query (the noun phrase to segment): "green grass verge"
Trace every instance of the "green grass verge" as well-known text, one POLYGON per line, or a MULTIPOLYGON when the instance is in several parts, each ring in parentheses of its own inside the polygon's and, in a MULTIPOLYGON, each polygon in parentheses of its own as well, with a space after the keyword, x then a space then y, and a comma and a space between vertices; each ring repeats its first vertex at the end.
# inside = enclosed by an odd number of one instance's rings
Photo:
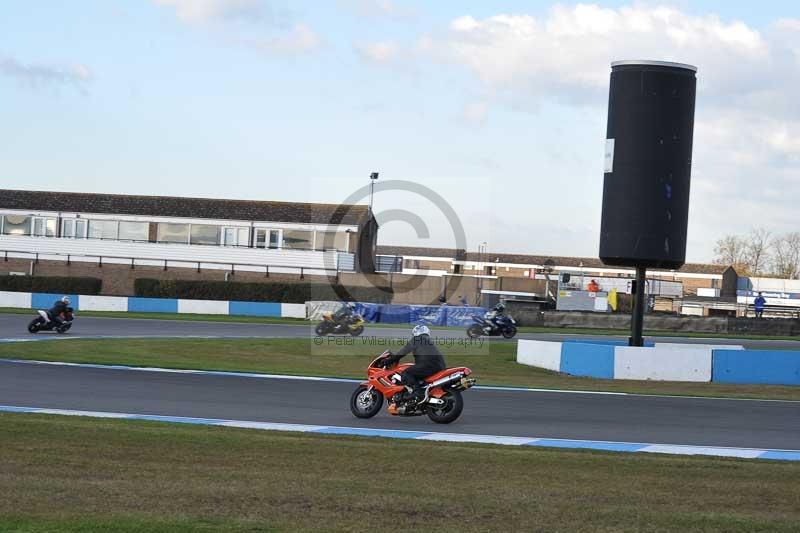
POLYGON ((315 435, 147 422, 21 414, 0 414, 0 468, 0 531, 209 531, 232 530, 263 531, 363 531, 368 529, 490 531, 796 531, 800 520, 800 463, 787 462, 558 450, 552 449, 315 435))
MULTIPOLYGON (((4 358, 163 367, 167 368, 257 372, 298 375, 363 378, 369 361, 386 349, 397 349, 399 342, 390 343, 384 339, 339 337, 328 337, 321 346, 308 339, 84 339, 0 344, 0 357, 4 358)), ((454 340, 449 344, 440 345, 450 366, 468 366, 476 373, 480 384, 575 390, 589 390, 639 393, 800 400, 800 387, 764 385, 613 380, 574 377, 516 363, 516 343, 488 342, 469 344, 467 340, 454 340)))

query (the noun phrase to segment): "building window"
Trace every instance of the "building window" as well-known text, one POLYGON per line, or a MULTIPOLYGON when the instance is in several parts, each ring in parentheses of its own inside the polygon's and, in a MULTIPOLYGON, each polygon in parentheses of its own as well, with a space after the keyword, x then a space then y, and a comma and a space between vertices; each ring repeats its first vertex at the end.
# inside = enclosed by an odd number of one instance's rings
POLYGON ((5 215, 3 218, 3 234, 8 235, 30 235, 31 233, 32 217, 13 215, 5 215))
POLYGON ((189 224, 162 223, 158 223, 157 238, 158 242, 187 244, 189 241, 189 224))
POLYGON ((348 233, 344 232, 324 231, 318 231, 316 237, 316 248, 319 250, 335 250, 345 252, 348 250, 348 244, 349 238, 348 233))
POLYGON ((220 245, 220 226, 209 225, 193 224, 191 226, 190 244, 207 245, 220 245))
POLYGON ((61 235, 65 238, 71 238, 82 239, 86 238, 87 228, 86 220, 76 219, 63 219, 62 224, 62 230, 61 235))
POLYGON ((420 260, 416 260, 406 259, 404 267, 408 269, 420 269, 420 260))
POLYGON ((117 240, 118 236, 118 225, 117 221, 109 220, 90 220, 88 227, 88 235, 90 239, 117 240))
POLYGON ((265 248, 276 249, 280 247, 280 230, 256 229, 255 232, 255 247, 260 248, 265 248))
POLYGON ((222 244, 226 246, 249 246, 249 232, 248 228, 234 227, 225 227, 223 230, 223 240, 222 244))
POLYGON ((33 236, 51 237, 55 237, 56 233, 57 221, 55 218, 35 217, 33 220, 33 236))
POLYGON ((147 242, 149 235, 149 223, 145 222, 137 222, 119 221, 119 232, 118 239, 125 241, 136 241, 147 242))
POLYGON ((312 231, 298 230, 283 230, 283 247, 289 249, 302 249, 309 250, 313 249, 313 237, 314 233, 312 231))

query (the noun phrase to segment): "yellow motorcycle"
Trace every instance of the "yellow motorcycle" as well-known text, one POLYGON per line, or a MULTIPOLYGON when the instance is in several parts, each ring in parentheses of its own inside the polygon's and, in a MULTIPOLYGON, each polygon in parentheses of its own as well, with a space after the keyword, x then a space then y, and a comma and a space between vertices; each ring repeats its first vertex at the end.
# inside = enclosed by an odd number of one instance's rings
POLYGON ((362 334, 364 330, 364 326, 365 322, 362 316, 358 314, 352 314, 345 322, 338 322, 333 319, 333 313, 327 312, 323 314, 323 320, 316 326, 315 330, 316 336, 324 336, 330 334, 349 334, 354 337, 362 334))

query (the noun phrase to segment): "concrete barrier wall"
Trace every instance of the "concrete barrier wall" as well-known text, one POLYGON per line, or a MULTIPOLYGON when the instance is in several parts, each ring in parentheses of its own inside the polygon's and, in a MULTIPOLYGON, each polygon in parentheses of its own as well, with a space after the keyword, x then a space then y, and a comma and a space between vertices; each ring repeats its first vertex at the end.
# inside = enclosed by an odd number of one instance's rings
POLYGON ((748 350, 741 351, 729 350, 715 350, 713 356, 713 381, 725 383, 800 385, 800 352, 794 351, 782 351, 748 350))
POLYGON ((0 307, 19 308, 32 308, 32 297, 31 293, 10 292, 4 291, 0 291, 0 307))
POLYGON ((800 385, 800 351, 779 351, 745 350, 741 345, 703 345, 660 343, 653 347, 632 347, 616 345, 615 341, 581 342, 572 341, 554 342, 519 340, 517 352, 517 363, 555 370, 571 375, 609 379, 654 380, 701 382, 800 385))
POLYGON ((178 313, 198 314, 229 315, 229 301, 193 300, 178 299, 178 313))
POLYGON ((712 350, 705 348, 688 348, 684 349, 668 348, 644 348, 623 346, 615 348, 614 363, 614 379, 651 380, 701 382, 707 382, 711 380, 712 350))
POLYGON ((517 363, 543 368, 554 371, 561 371, 561 353, 562 345, 558 342, 550 342, 520 339, 518 342, 517 363))
POLYGON ((124 312, 128 311, 128 297, 96 296, 85 295, 80 298, 80 310, 97 311, 115 311, 124 312))

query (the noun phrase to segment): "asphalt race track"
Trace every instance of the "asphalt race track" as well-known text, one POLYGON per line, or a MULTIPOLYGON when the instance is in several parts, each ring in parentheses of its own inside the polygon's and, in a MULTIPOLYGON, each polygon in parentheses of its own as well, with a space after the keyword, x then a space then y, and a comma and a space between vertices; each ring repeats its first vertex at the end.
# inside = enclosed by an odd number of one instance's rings
MULTIPOLYGON (((72 338, 79 337, 213 337, 236 338, 256 337, 269 338, 310 338, 314 336, 314 323, 300 324, 249 324, 243 323, 111 318, 78 317, 68 335, 72 338)), ((778 349, 785 348, 800 349, 800 341, 771 340, 706 339, 670 337, 647 337, 657 342, 721 344, 741 345, 751 349, 778 349)), ((27 333, 26 325, 34 316, 33 311, 30 315, 0 314, 0 339, 21 340, 58 337, 54 332, 43 332, 34 336, 27 333)), ((567 339, 608 340, 620 337, 546 333, 522 333, 517 338, 557 341, 567 339)), ((364 335, 386 338, 407 337, 411 329, 368 325, 364 335)), ((440 338, 466 338, 465 329, 434 329, 434 336, 440 338)), ((491 338, 491 342, 508 342, 501 338, 491 338)))
POLYGON ((383 411, 373 419, 364 421, 355 418, 349 413, 348 402, 355 385, 351 383, 212 375, 149 372, 133 370, 105 369, 0 361, 0 405, 18 406, 289 423, 496 435, 757 448, 800 449, 800 402, 710 399, 557 392, 506 391, 473 389, 465 393, 466 407, 461 419, 447 427, 434 424, 425 417, 403 418, 391 417, 383 411))

